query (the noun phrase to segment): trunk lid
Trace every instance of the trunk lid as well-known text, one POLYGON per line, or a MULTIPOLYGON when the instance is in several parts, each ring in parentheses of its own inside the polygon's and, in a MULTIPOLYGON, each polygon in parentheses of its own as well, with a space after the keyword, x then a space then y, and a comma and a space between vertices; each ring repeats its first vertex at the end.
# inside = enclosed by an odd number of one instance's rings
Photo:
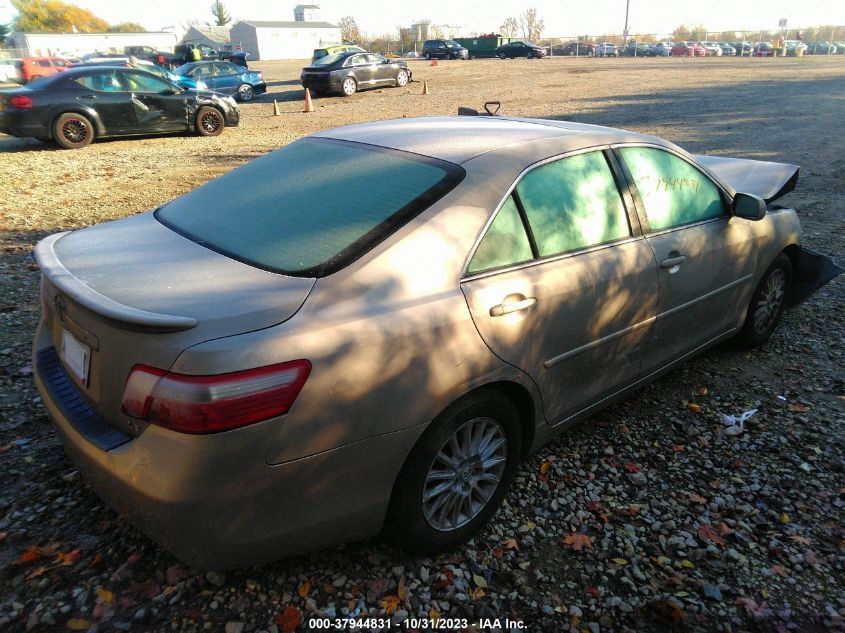
POLYGON ((42 307, 48 332, 63 367, 75 386, 107 422, 134 436, 143 429, 141 423, 122 414, 120 406, 126 379, 132 367, 140 363, 168 370, 186 348, 208 340, 266 328, 287 320, 298 311, 315 283, 313 278, 293 277, 261 270, 212 251, 179 235, 159 223, 150 212, 71 233, 52 235, 36 245, 36 258, 42 270, 42 307), (79 355, 80 345, 88 357, 74 362, 72 355, 79 355))

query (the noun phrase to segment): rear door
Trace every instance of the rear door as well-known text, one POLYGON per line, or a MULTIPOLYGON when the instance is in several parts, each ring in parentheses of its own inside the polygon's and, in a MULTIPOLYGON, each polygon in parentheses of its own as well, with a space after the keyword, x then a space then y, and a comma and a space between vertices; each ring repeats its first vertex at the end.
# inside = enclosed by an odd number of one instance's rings
POLYGON ((241 84, 241 80, 240 73, 234 64, 227 62, 217 62, 212 64, 211 77, 213 84, 213 90, 230 95, 235 94, 241 84))
POLYGON ((128 71, 120 74, 129 93, 135 118, 135 130, 140 132, 174 131, 187 129, 189 125, 187 109, 187 98, 181 90, 177 93, 173 92, 173 85, 147 73, 134 71, 128 71))
POLYGON ((101 70, 90 71, 84 75, 77 75, 69 85, 73 86, 76 94, 76 101, 84 107, 91 108, 96 111, 108 135, 125 133, 134 130, 135 124, 135 117, 130 98, 125 85, 120 81, 117 71, 113 69, 105 68, 101 70))
POLYGON ((694 351, 710 341, 737 328, 749 300, 756 258, 756 251, 750 222, 730 216, 727 196, 710 177, 681 155, 656 147, 630 146, 616 149, 625 166, 644 215, 642 222, 647 241, 653 249, 657 263, 660 295, 657 321, 644 360, 644 371, 654 369, 694 351))
POLYGON ((495 215, 471 257, 462 287, 477 329, 488 346, 498 357, 528 373, 539 387, 547 420, 554 425, 635 381, 639 375, 641 358, 657 309, 657 271, 652 251, 640 232, 636 217, 629 215, 617 185, 622 178, 611 169, 611 157, 599 149, 557 159, 534 168, 521 179, 495 215))

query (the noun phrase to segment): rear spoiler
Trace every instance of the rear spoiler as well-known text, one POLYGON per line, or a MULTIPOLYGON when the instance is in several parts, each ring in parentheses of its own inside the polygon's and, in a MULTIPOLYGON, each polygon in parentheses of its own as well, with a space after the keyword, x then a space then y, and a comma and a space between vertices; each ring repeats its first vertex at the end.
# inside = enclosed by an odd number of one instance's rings
POLYGON ((183 331, 197 326, 197 320, 191 317, 187 317, 154 313, 126 306, 105 296, 91 288, 65 268, 54 251, 54 244, 70 232, 63 232, 49 236, 38 243, 34 250, 35 259, 43 275, 62 292, 78 304, 94 313, 109 319, 144 329, 152 329, 163 332, 183 331))
POLYGON ((735 193, 739 192, 753 195, 763 199, 766 203, 770 203, 795 189, 799 173, 799 166, 792 164, 705 155, 694 155, 695 160, 710 171, 721 181, 733 189, 735 193))

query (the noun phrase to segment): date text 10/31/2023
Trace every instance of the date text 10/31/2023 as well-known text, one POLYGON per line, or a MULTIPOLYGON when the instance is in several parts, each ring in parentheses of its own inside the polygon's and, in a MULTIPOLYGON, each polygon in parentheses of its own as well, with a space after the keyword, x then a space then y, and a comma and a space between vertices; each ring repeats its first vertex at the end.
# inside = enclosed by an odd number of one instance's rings
MULTIPOLYGON (((509 631, 526 629, 526 625, 523 621, 504 618, 489 618, 470 623, 469 619, 461 618, 408 618, 397 624, 397 630, 416 631, 433 630, 450 631, 466 629, 472 625, 482 631, 497 629, 509 631)), ((308 627, 313 630, 360 630, 364 631, 374 629, 388 631, 393 630, 393 622, 388 618, 309 618, 308 627)))

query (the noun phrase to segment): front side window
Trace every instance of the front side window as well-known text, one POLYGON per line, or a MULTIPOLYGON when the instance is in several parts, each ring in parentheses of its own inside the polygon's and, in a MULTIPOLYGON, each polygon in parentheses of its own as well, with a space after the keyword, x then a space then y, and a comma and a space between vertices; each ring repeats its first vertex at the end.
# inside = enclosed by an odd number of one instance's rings
POLYGON ((507 200, 500 209, 481 241, 469 264, 467 272, 471 274, 505 266, 521 263, 532 259, 532 253, 529 241, 513 197, 509 196, 507 200))
POLYGON ((536 243, 539 257, 553 255, 608 242, 630 236, 631 232, 626 212, 617 186, 603 152, 593 151, 548 163, 529 172, 518 185, 516 190, 524 209, 536 243))
POLYGON ((619 150, 633 178, 646 212, 651 230, 660 230, 720 217, 727 212, 718 187, 703 173, 692 165, 674 154, 660 149, 644 147, 629 147, 619 150))
POLYGON ((159 94, 169 90, 172 87, 167 83, 156 77, 145 73, 125 73, 124 78, 131 91, 159 94))
POLYGON ((360 256, 455 187, 465 175, 463 168, 448 162, 364 144, 311 138, 300 140, 252 161, 172 201, 155 212, 156 218, 171 229, 211 249, 260 268, 300 276, 322 276, 339 269, 360 256))

